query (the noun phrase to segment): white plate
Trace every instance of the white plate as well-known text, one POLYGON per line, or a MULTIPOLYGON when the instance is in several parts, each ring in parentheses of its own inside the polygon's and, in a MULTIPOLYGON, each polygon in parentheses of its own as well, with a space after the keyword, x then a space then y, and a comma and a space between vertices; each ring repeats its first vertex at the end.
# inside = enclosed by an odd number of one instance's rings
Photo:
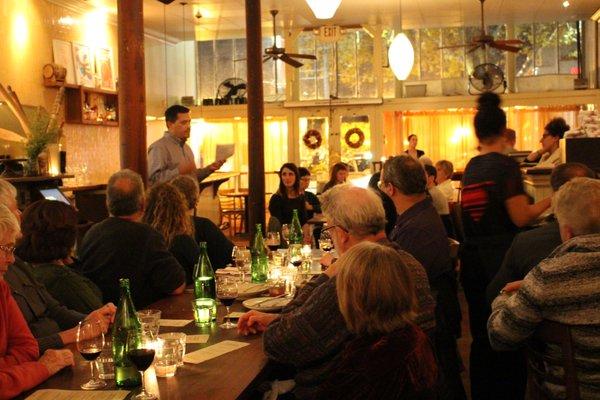
POLYGON ((246 282, 238 285, 238 298, 247 298, 254 297, 268 291, 268 285, 266 284, 254 283, 246 282))
POLYGON ((283 298, 276 298, 268 299, 264 297, 259 298, 254 298, 243 301, 243 306, 249 309, 254 310, 265 312, 275 312, 280 310, 288 304, 291 300, 291 298, 281 297, 283 298))

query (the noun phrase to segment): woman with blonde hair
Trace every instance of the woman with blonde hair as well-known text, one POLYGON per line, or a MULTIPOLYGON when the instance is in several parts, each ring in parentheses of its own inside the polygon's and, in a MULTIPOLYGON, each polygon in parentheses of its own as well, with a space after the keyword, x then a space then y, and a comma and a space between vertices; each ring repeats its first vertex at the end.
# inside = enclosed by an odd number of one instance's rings
POLYGON ((434 399, 437 371, 434 356, 426 335, 413 322, 417 306, 415 291, 408 268, 396 250, 373 242, 362 242, 344 253, 336 263, 339 272, 336 281, 338 304, 349 331, 356 337, 348 342, 331 374, 321 386, 318 398, 325 399, 434 399))
POLYGON ((147 201, 142 221, 157 230, 163 236, 170 251, 184 269, 186 273, 186 282, 191 285, 194 265, 199 257, 200 250, 198 245, 193 238, 194 233, 193 226, 187 212, 187 206, 184 197, 178 189, 173 185, 169 183, 160 183, 152 187, 148 193, 147 197, 147 201))

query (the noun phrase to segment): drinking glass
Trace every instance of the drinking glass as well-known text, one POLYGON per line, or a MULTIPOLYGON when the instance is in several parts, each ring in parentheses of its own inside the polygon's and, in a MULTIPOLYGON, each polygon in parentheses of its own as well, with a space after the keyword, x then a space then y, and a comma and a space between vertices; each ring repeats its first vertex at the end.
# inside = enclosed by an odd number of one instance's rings
POLYGON ((250 252, 246 247, 242 246, 234 246, 232 253, 232 257, 235 261, 235 265, 240 273, 241 282, 245 282, 246 264, 250 263, 251 258, 250 252))
POLYGON ((91 379, 87 382, 81 385, 81 388, 85 390, 94 390, 106 387, 106 382, 100 379, 96 379, 94 373, 94 362, 101 353, 104 347, 104 335, 102 331, 102 327, 100 321, 96 320, 84 320, 79 322, 77 329, 76 340, 77 349, 85 360, 90 361, 91 379))
POLYGON ((302 263, 303 258, 302 253, 302 245, 298 244, 294 244, 289 246, 288 252, 289 254, 288 259, 289 257, 289 262, 295 267, 299 267, 302 263))
POLYGON ((137 312, 138 317, 141 323, 143 332, 149 331, 152 337, 157 337, 159 332, 160 326, 161 310, 155 310, 149 309, 147 310, 142 310, 137 312))
POLYGON ((217 297, 226 308, 226 316, 224 317, 224 323, 219 326, 220 328, 227 329, 232 329, 237 327, 237 325, 231 322, 228 318, 230 311, 230 307, 233 303, 237 297, 238 293, 238 286, 236 281, 229 276, 218 276, 217 279, 216 291, 217 297), (226 318, 228 322, 225 322, 226 318))
POLYGON ((203 326, 212 324, 213 317, 212 313, 215 306, 215 300, 211 298, 200 298, 192 300, 192 306, 194 317, 195 322, 197 326, 203 326))
POLYGON ((290 237, 289 239, 290 231, 290 224, 283 224, 281 227, 281 232, 286 242, 289 243, 290 237))
POLYGON ((271 254, 276 251, 279 247, 281 243, 280 234, 280 233, 276 231, 274 232, 267 232, 266 243, 271 253, 271 254))
POLYGON ((325 252, 328 253, 332 251, 334 247, 333 245, 333 241, 330 234, 328 230, 323 229, 319 238, 319 248, 325 252))
POLYGON ((158 398, 156 396, 147 392, 145 386, 145 371, 149 368, 153 361, 155 354, 155 347, 154 338, 150 331, 141 332, 139 331, 133 330, 128 332, 127 341, 127 353, 128 357, 142 375, 141 380, 142 384, 141 391, 138 395, 134 396, 133 399, 140 400, 154 400, 158 398))
POLYGON ((174 347, 176 352, 175 354, 176 358, 177 366, 183 366, 183 358, 185 354, 186 343, 186 339, 187 335, 182 332, 171 332, 158 335, 158 342, 164 346, 170 346, 174 347))

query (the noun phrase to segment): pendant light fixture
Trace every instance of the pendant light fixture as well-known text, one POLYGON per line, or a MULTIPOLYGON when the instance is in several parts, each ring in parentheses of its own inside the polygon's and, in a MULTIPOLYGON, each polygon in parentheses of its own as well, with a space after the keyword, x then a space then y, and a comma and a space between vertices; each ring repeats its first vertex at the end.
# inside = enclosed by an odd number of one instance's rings
POLYGON ((306 0, 308 5, 317 19, 331 19, 335 14, 342 0, 306 0))
POLYGON ((399 2, 399 13, 398 17, 399 21, 398 26, 398 33, 393 40, 388 51, 388 56, 389 64, 396 78, 401 81, 406 80, 412 69, 414 62, 414 50, 412 44, 406 35, 402 31, 401 0, 399 2))

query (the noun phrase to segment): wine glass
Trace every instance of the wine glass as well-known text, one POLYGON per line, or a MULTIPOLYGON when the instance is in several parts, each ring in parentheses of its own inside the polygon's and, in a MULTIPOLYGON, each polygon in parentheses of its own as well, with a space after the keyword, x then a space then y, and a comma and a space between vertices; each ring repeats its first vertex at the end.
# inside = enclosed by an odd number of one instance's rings
POLYGON ((241 282, 245 282, 245 278, 246 268, 245 270, 246 263, 250 263, 250 253, 248 249, 244 246, 234 246, 232 253, 232 259, 234 259, 235 265, 240 273, 241 277, 241 282))
POLYGON ((224 323, 218 326, 224 329, 230 329, 238 327, 227 318, 230 312, 230 307, 234 302, 238 295, 238 286, 236 281, 232 277, 228 276, 217 276, 217 280, 216 291, 217 297, 220 301, 226 308, 226 316, 224 317, 224 323), (225 322, 226 318, 228 322, 225 322))
POLYGON ((271 252, 271 253, 277 250, 279 247, 281 243, 280 233, 276 231, 272 232, 267 232, 266 243, 266 244, 271 252))
POLYGON ((290 237, 290 224, 283 224, 281 227, 281 232, 283 236, 287 243, 289 243, 290 237))
POLYGON ((77 349, 85 360, 90 362, 91 377, 89 381, 81 385, 81 388, 85 390, 94 390, 104 388, 107 383, 103 380, 95 378, 94 369, 94 362, 101 353, 105 343, 101 324, 99 320, 84 320, 79 322, 76 335, 76 341, 77 349))
POLYGON ((138 395, 134 396, 133 399, 140 400, 154 400, 158 398, 156 396, 147 392, 145 386, 145 371, 149 368, 153 361, 155 355, 154 338, 151 332, 147 331, 142 332, 137 330, 132 330, 128 332, 127 339, 127 355, 136 368, 141 374, 141 380, 142 384, 141 391, 138 395))
POLYGON ((302 245, 298 244, 293 244, 289 246, 288 254, 289 252, 289 257, 288 257, 291 264, 295 267, 299 267, 302 263, 303 259, 302 252, 302 245))
POLYGON ((327 229, 323 229, 319 238, 319 246, 324 252, 328 253, 332 251, 334 247, 333 245, 333 241, 329 232, 327 229))

